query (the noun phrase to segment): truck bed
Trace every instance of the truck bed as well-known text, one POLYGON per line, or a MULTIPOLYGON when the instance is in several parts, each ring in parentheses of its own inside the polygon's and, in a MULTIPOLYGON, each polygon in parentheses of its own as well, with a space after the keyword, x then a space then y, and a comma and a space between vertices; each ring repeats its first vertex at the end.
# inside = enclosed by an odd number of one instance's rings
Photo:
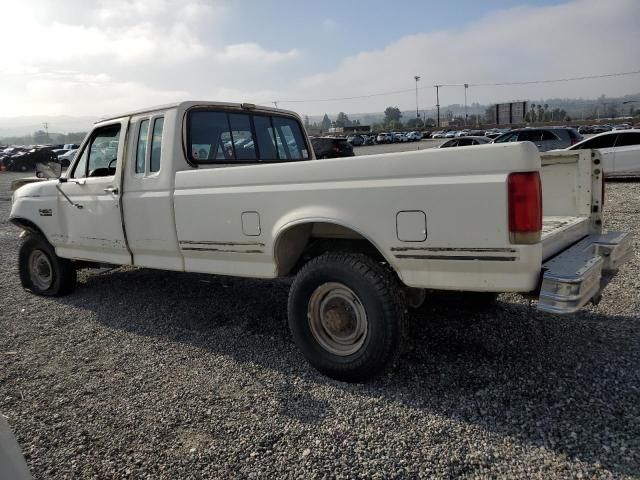
POLYGON ((545 260, 554 255, 567 246, 579 240, 589 234, 589 218, 582 216, 545 216, 543 219, 542 242, 543 246, 543 259, 545 260))

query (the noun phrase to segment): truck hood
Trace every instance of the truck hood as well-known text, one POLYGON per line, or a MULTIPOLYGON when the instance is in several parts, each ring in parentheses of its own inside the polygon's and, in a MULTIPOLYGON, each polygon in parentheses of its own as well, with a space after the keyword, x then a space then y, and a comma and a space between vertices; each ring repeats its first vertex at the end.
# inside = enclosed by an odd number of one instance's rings
POLYGON ((49 180, 39 180, 24 184, 16 189, 13 194, 13 202, 20 198, 29 197, 38 197, 54 195, 56 190, 57 179, 49 180))

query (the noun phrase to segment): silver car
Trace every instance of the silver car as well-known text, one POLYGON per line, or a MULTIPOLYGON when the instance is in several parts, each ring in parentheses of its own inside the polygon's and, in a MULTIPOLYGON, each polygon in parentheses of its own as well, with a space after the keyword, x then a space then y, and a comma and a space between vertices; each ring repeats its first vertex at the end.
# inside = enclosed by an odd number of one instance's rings
POLYGON ((528 128, 516 129, 499 136, 495 138, 494 143, 516 142, 529 141, 535 144, 541 152, 557 149, 563 149, 571 146, 581 141, 583 138, 575 129, 566 127, 550 127, 548 128, 528 128))

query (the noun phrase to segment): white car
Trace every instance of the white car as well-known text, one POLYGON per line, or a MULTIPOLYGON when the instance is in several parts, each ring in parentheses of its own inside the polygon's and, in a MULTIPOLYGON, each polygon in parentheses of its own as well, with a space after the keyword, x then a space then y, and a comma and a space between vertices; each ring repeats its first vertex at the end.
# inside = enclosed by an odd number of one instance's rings
POLYGON ((443 131, 436 131, 432 133, 431 138, 434 139, 445 138, 445 132, 443 131))
POLYGON ((444 138, 455 138, 457 132, 455 131, 449 131, 444 134, 444 138))
POLYGON ((376 139, 376 143, 380 144, 385 143, 391 143, 393 140, 392 134, 391 134, 383 132, 377 135, 376 139))
POLYGON ((62 166, 64 167, 69 166, 75 157, 77 150, 78 149, 71 149, 73 150, 69 150, 62 154, 58 155, 58 160, 60 160, 62 166))
POLYGON ((468 129, 464 129, 466 130, 463 130, 456 132, 455 137, 460 137, 467 136, 469 134, 469 130, 468 129))
POLYGON ((404 133, 400 132, 393 132, 393 141, 394 143, 399 142, 406 142, 409 140, 408 139, 404 133))
POLYGON ((603 159, 603 169, 606 177, 625 176, 635 176, 640 175, 640 129, 628 129, 623 130, 614 130, 596 135, 567 148, 567 150, 595 149, 599 150, 603 159))
POLYGON ((422 139, 422 136, 421 132, 412 131, 412 132, 407 133, 406 136, 409 141, 418 141, 422 139))

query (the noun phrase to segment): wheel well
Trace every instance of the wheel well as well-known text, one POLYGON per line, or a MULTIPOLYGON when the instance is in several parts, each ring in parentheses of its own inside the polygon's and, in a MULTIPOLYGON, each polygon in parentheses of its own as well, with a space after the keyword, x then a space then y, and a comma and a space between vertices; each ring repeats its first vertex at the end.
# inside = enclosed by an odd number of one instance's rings
POLYGON ((36 224, 29 220, 23 218, 15 217, 10 219, 10 222, 22 229, 27 231, 31 233, 34 233, 41 236, 42 238, 47 239, 47 238, 42 231, 36 224))
POLYGON ((290 227, 279 235, 275 243, 275 258, 278 276, 284 276, 295 273, 308 261, 327 252, 342 252, 363 253, 379 261, 386 261, 384 256, 372 242, 357 232, 347 227, 327 222, 310 222, 290 227))

